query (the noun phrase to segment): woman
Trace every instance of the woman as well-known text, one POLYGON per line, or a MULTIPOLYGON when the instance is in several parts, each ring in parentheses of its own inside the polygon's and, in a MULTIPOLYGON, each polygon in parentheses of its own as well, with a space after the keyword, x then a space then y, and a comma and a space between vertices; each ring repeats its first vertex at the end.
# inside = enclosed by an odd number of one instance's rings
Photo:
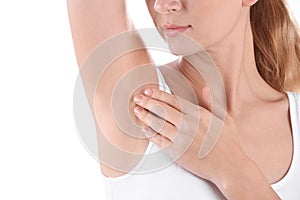
MULTIPOLYGON (((258 199, 300 199, 300 192, 296 185, 300 183, 300 172, 296 169, 300 167, 300 156, 298 152, 300 147, 300 94, 285 91, 300 91, 300 41, 296 26, 291 21, 284 0, 213 0, 209 1, 189 0, 145 0, 156 27, 162 28, 162 35, 166 40, 174 53, 180 53, 186 44, 180 40, 180 35, 188 37, 200 44, 213 60, 223 81, 226 105, 221 106, 221 116, 214 112, 213 107, 217 103, 210 100, 210 95, 219 94, 205 83, 205 74, 201 77, 190 58, 190 53, 177 62, 168 65, 184 76, 193 90, 198 104, 183 95, 179 98, 165 90, 161 91, 153 84, 136 90, 129 107, 136 117, 136 121, 142 126, 147 138, 133 137, 122 132, 114 121, 114 114, 110 107, 113 97, 113 91, 119 80, 136 66, 151 62, 146 50, 139 50, 131 52, 113 62, 103 75, 96 90, 94 115, 105 137, 115 146, 124 151, 136 154, 152 153, 156 150, 164 149, 175 162, 162 169, 142 174, 126 173, 132 171, 145 162, 144 157, 125 157, 118 162, 123 164, 122 169, 101 162, 102 173, 107 176, 107 182, 111 199, 258 199), (178 135, 188 135, 193 133, 187 149, 182 150, 182 141, 176 139, 178 135), (215 118, 223 127, 215 132, 210 129, 209 125, 215 118), (211 131, 215 139, 205 149, 206 135, 211 131), (163 121, 163 126, 157 128, 152 119, 163 121), (162 108, 164 112, 150 109, 156 106, 162 108), (180 154, 173 155, 179 148, 180 154)), ((116 0, 96 0, 87 2, 83 0, 68 0, 68 7, 78 65, 82 66, 84 60, 95 46, 113 35, 133 29, 128 21, 124 1, 116 0)), ((163 68, 158 73, 161 84, 172 91, 176 90, 177 85, 169 82, 175 77, 163 68)), ((105 154, 117 159, 118 155, 114 154, 104 147, 105 154)), ((139 43, 139 39, 131 35, 132 42, 139 43)), ((84 77, 84 82, 88 82, 88 77, 84 77)), ((100 144, 104 137, 99 137, 100 144)))

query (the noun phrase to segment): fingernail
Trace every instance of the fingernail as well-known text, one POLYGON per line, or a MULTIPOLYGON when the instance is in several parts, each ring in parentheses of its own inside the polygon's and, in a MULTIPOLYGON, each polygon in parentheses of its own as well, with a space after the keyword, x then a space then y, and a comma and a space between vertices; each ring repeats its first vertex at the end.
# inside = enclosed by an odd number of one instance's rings
POLYGON ((135 115, 139 117, 141 113, 142 109, 143 108, 137 107, 135 107, 134 110, 135 115))
POLYGON ((146 89, 144 92, 145 95, 152 96, 153 94, 153 90, 151 89, 146 89))
POLYGON ((138 95, 134 97, 134 102, 139 103, 140 103, 143 97, 141 96, 143 95, 138 95))

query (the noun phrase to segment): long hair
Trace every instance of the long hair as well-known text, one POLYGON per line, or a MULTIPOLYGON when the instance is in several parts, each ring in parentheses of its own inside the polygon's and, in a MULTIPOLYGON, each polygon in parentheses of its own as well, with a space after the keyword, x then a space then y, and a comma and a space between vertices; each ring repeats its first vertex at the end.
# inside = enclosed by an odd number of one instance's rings
POLYGON ((250 17, 254 40, 255 56, 257 66, 260 74, 266 82, 278 91, 293 91, 300 92, 300 41, 299 28, 291 16, 287 7, 285 0, 258 0, 258 2, 250 8, 250 17))

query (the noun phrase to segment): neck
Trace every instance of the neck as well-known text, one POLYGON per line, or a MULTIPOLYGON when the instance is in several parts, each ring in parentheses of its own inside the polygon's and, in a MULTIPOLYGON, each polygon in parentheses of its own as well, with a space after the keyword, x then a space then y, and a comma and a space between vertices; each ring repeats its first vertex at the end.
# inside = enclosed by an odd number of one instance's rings
MULTIPOLYGON (((260 101, 275 101, 282 98, 282 94, 274 89, 266 83, 260 75, 257 69, 255 60, 253 42, 253 38, 249 19, 246 23, 239 23, 236 28, 227 38, 213 47, 206 49, 215 64, 222 78, 226 95, 227 111, 229 113, 238 113, 242 111, 245 106, 255 105, 260 101), (242 30, 245 34, 240 34, 242 30)), ((183 59, 180 66, 187 73, 193 67, 184 59, 183 59)), ((190 80, 195 82, 191 84, 198 84, 194 81, 198 78, 193 78, 190 80)))

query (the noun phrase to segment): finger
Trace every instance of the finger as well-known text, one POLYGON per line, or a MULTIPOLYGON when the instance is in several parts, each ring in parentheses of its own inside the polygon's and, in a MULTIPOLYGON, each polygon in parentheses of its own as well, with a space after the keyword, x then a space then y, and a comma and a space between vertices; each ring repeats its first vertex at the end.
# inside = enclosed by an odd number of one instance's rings
POLYGON ((176 96, 172 94, 167 93, 163 91, 155 89, 146 89, 144 92, 145 95, 165 103, 174 108, 180 112, 184 114, 191 112, 191 110, 195 109, 195 105, 187 100, 180 97, 176 96))
POLYGON ((176 96, 165 92, 160 90, 152 89, 146 89, 144 92, 145 95, 147 96, 166 103, 172 107, 178 110, 179 111, 181 111, 180 105, 176 96))
POLYGON ((167 121, 163 120, 165 119, 160 118, 146 110, 141 107, 137 106, 134 110, 135 115, 145 124, 149 127, 154 131, 158 133, 172 141, 174 140, 177 134, 177 130, 178 130, 175 126, 167 121))
POLYGON ((147 139, 149 139, 155 135, 156 134, 158 133, 156 132, 152 129, 146 126, 147 127, 143 127, 142 130, 143 135, 146 136, 147 139))
POLYGON ((160 134, 154 131, 153 129, 149 128, 145 128, 144 130, 145 134, 149 140, 159 147, 160 148, 165 148, 169 145, 172 144, 172 141, 160 134))
POLYGON ((159 101, 150 97, 149 97, 142 95, 139 95, 135 96, 134 100, 136 104, 146 109, 163 119, 171 123, 175 126, 177 126, 179 123, 180 125, 181 117, 181 113, 177 110, 173 108, 165 103, 159 101))

